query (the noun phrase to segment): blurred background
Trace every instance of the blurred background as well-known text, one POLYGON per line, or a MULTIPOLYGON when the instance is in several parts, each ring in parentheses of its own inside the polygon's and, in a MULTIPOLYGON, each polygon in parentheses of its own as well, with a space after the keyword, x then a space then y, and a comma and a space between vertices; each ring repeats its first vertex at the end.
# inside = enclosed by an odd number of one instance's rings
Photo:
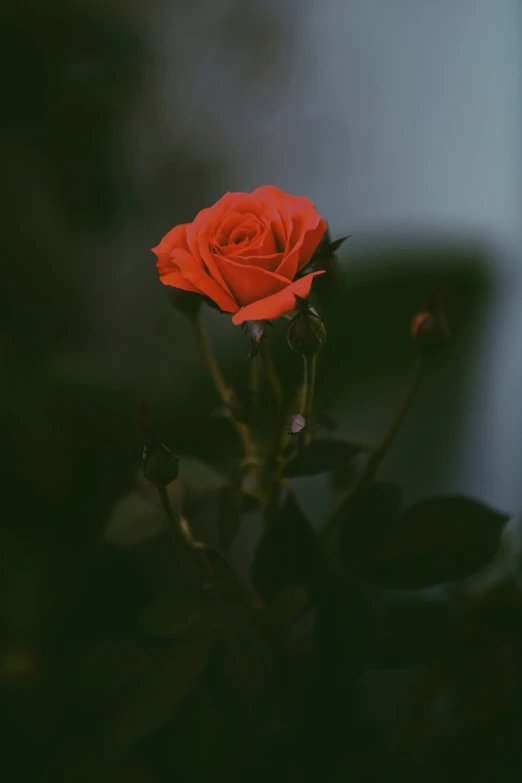
MULTIPOLYGON (((2 266, 0 343, 2 423, 5 460, 0 555, 3 602, 0 674, 6 695, 0 708, 6 721, 5 744, 16 759, 18 779, 36 779, 42 752, 55 728, 47 698, 19 685, 48 654, 54 661, 56 635, 75 615, 99 567, 96 541, 119 500, 132 489, 142 453, 137 415, 144 396, 162 437, 176 453, 218 464, 230 435, 225 422, 208 418, 217 401, 185 320, 170 305, 165 287, 160 286, 151 249, 175 223, 188 221, 228 190, 249 191, 266 182, 311 199, 328 222, 333 237, 352 234, 341 250, 342 284, 328 311, 328 340, 321 362, 317 401, 339 424, 339 436, 367 441, 377 438, 388 421, 412 361, 408 324, 441 280, 448 286, 452 346, 435 364, 382 475, 401 484, 410 501, 434 492, 464 491, 510 514, 522 506, 518 465, 522 456, 522 361, 518 349, 522 287, 521 247, 522 9, 518 0, 305 0, 196 0, 192 2, 157 0, 4 0, 0 12, 2 212, 2 266)), ((224 317, 207 308, 204 314, 217 353, 230 378, 243 372, 247 338, 224 317)), ((298 492, 314 524, 320 524, 328 504, 328 485, 322 478, 298 482, 298 492)), ((277 366, 292 379, 299 371, 298 357, 289 357, 281 326, 273 339, 277 366)), ((241 571, 250 543, 240 542, 232 553, 241 571)), ((106 601, 101 586, 89 612, 106 601)))

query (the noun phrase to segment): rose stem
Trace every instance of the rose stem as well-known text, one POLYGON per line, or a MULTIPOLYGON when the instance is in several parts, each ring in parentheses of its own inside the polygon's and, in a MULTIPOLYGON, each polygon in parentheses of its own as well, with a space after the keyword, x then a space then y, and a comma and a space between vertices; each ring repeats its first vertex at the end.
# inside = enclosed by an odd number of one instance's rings
POLYGON ((424 374, 424 363, 421 356, 416 363, 410 380, 400 403, 390 425, 373 451, 357 483, 352 491, 338 506, 320 532, 322 540, 326 542, 335 531, 338 525, 355 498, 359 496, 368 486, 375 476, 382 461, 391 447, 415 399, 424 374))
POLYGON ((279 381, 272 357, 269 345, 267 339, 262 339, 260 345, 260 352, 265 373, 267 378, 279 412, 280 412, 283 407, 283 397, 279 381))
MULTIPOLYGON (((163 509, 169 518, 173 523, 176 531, 184 545, 189 551, 202 571, 221 592, 221 586, 212 569, 203 549, 198 546, 191 546, 184 535, 181 529, 181 519, 179 514, 172 509, 166 486, 158 486, 159 495, 163 509)), ((259 613, 253 606, 247 595, 242 592, 237 594, 237 600, 239 604, 247 613, 252 621, 260 630, 265 630, 259 613)))
POLYGON ((305 433, 304 444, 308 442, 310 434, 310 421, 313 405, 316 370, 316 355, 309 357, 303 356, 304 371, 301 413, 305 420, 305 433))
POLYGON ((268 457, 269 463, 278 458, 285 432, 285 411, 283 395, 269 346, 266 340, 262 340, 260 350, 265 373, 270 385, 273 394, 277 409, 276 421, 273 433, 273 442, 268 457))
MULTIPOLYGON (((214 383, 217 392, 221 400, 226 407, 230 406, 232 394, 225 382, 213 353, 201 320, 199 316, 195 316, 191 321, 194 333, 214 383)), ((257 450, 251 438, 248 427, 243 423, 232 417, 231 419, 241 441, 248 461, 255 464, 257 461, 257 450)))
POLYGON ((162 507, 166 514, 172 522, 176 531, 184 544, 205 574, 213 583, 216 583, 216 578, 210 565, 202 550, 188 544, 181 530, 181 519, 179 514, 173 510, 168 496, 167 487, 163 485, 158 487, 159 495, 162 507))

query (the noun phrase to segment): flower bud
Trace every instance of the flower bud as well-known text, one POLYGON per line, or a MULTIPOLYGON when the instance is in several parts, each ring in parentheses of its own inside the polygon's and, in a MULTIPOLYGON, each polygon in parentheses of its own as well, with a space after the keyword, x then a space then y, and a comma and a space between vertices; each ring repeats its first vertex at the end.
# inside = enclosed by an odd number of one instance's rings
POLYGON ((295 435, 300 433, 307 425, 306 419, 304 417, 301 413, 296 413, 292 418, 288 432, 288 434, 295 435))
POLYGON ((421 350, 431 353, 439 350, 444 347, 450 335, 448 323, 444 311, 433 312, 425 311, 415 315, 410 326, 410 333, 414 341, 421 350))
POLYGON ((165 445, 151 438, 146 445, 144 450, 142 467, 144 478, 158 487, 162 486, 166 486, 177 478, 179 471, 179 460, 165 445))
POLYGON ((312 357, 321 349, 325 342, 326 338, 326 331, 322 320, 317 313, 310 308, 307 302, 296 297, 297 303, 297 313, 292 320, 288 329, 287 337, 290 347, 297 353, 306 357, 312 357))

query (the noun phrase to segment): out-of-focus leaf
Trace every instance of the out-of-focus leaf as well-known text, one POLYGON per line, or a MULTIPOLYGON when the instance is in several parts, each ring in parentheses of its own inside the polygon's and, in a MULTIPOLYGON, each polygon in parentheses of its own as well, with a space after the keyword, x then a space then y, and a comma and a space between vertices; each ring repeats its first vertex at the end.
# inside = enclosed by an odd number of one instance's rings
POLYGON ((263 720, 270 707, 270 691, 273 684, 271 666, 271 655, 270 648, 263 639, 256 634, 245 632, 239 632, 225 636, 214 649, 206 674, 206 683, 215 702, 228 714, 236 720, 258 723, 263 720))
POLYGON ((312 595, 326 576, 326 564, 318 538, 312 529, 308 520, 293 496, 289 494, 281 508, 277 511, 270 525, 264 532, 256 551, 252 567, 253 582, 261 598, 268 603, 272 602, 286 589, 303 585, 312 595))
POLYGON ((454 619, 449 605, 425 598, 401 598, 370 601, 367 629, 367 635, 364 640, 363 653, 365 665, 370 668, 409 668, 422 664, 439 657, 454 647, 456 637, 454 619))
POLYGON ((199 499, 209 493, 220 489, 226 485, 226 479, 211 467, 197 459, 186 457, 180 457, 179 477, 184 489, 184 497, 189 503, 199 499))
MULTIPOLYGON (((350 538, 346 534, 344 538, 343 557, 349 567, 379 585, 399 589, 417 589, 468 577, 482 570, 492 561, 499 547, 501 532, 509 517, 472 499, 461 496, 449 496, 430 499, 415 505, 402 514, 388 519, 388 524, 383 526, 383 517, 372 519, 366 525, 366 536, 361 537, 359 529, 359 539, 355 547, 349 549, 350 538)), ((359 527, 363 520, 358 518, 359 527)))
POLYGON ((216 578, 221 594, 226 598, 233 601, 243 596, 243 591, 237 576, 225 557, 218 551, 209 547, 203 547, 202 549, 216 578))
POLYGON ((401 492, 399 488, 387 482, 375 482, 364 493, 354 497, 346 507, 340 535, 340 553, 343 564, 350 570, 357 569, 362 559, 370 557, 379 541, 387 536, 391 528, 395 526, 400 513, 402 498, 401 492))
POLYGON ((119 546, 131 546, 164 533, 170 524, 163 510, 153 505, 133 491, 119 501, 113 510, 108 522, 104 537, 107 543, 119 546))
POLYGON ((103 643, 89 651, 78 674, 81 684, 79 699, 81 710, 88 710, 88 715, 101 727, 107 744, 114 752, 124 753, 138 740, 153 733, 170 720, 195 683, 202 677, 211 651, 217 639, 215 632, 169 642, 164 641, 138 645, 129 641, 103 643))
POLYGON ((330 485, 333 491, 337 493, 344 493, 353 487, 358 474, 356 460, 350 460, 330 473, 330 485))
POLYGON ((154 603, 144 609, 139 619, 139 628, 145 635, 164 638, 173 638, 212 633, 217 633, 224 630, 224 624, 214 605, 208 601, 184 598, 174 599, 175 598, 154 603))
POLYGON ((308 607, 310 598, 308 591, 303 585, 296 585, 285 590, 273 601, 268 609, 262 616, 262 620, 266 627, 272 629, 277 629, 284 628, 293 623, 308 607))
POLYGON ((354 667, 363 665, 363 652, 364 640, 367 636, 369 608, 366 598, 352 583, 346 581, 334 585, 322 596, 318 603, 314 633, 314 643, 321 663, 328 667, 334 667, 349 670, 354 667))
POLYGON ((243 496, 241 484, 234 483, 228 486, 224 486, 220 491, 217 524, 218 543, 225 549, 229 548, 233 542, 239 530, 243 496))
POLYGON ((340 468, 364 450, 362 446, 342 441, 322 439, 316 439, 296 456, 285 468, 283 474, 288 477, 306 476, 329 472, 340 468))

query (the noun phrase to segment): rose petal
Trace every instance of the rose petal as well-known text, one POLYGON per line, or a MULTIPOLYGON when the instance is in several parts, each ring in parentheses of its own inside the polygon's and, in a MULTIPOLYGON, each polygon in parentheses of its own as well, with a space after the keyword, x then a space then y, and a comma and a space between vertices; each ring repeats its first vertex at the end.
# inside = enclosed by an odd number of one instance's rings
POLYGON ((292 231, 289 240, 289 245, 292 249, 285 255, 276 273, 293 278, 303 268, 308 264, 319 244, 326 230, 326 223, 316 212, 314 216, 308 215, 294 215, 292 231), (296 243, 292 247, 292 242, 296 243))
POLYGON ((175 262, 184 278, 198 288, 200 292, 211 298, 223 311, 230 312, 236 312, 239 307, 232 296, 228 293, 217 283, 215 279, 208 274, 201 264, 196 262, 192 254, 187 251, 178 250, 174 252, 173 261, 175 262))
POLYGON ((215 255, 215 261, 228 283, 232 295, 239 306, 246 306, 257 300, 277 293, 288 286, 290 280, 262 267, 237 262, 215 255))
POLYGON ((203 293, 199 288, 183 276, 179 268, 173 268, 163 273, 160 273, 160 279, 163 284, 184 290, 196 293, 203 293))
POLYGON ((172 251, 175 249, 187 249, 186 236, 186 229, 188 224, 182 224, 176 226, 167 233, 156 247, 152 248, 152 252, 157 256, 158 260, 157 266, 161 271, 164 267, 168 267, 171 263, 172 251))
POLYGON ((247 320, 273 320, 283 315, 296 307, 296 296, 303 298, 309 295, 314 276, 325 273, 323 269, 309 274, 290 284, 276 294, 267 297, 254 302, 245 307, 240 308, 238 312, 233 316, 232 321, 236 326, 247 320))

